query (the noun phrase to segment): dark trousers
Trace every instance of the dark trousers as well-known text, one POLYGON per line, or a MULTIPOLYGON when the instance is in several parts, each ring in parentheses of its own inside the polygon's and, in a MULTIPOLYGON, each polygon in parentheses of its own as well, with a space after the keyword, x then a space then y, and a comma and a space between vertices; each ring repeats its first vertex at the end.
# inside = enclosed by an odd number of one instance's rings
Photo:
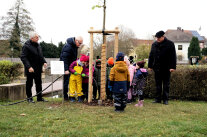
POLYGON ((167 71, 155 71, 155 75, 156 89, 156 96, 155 100, 160 102, 163 98, 163 101, 168 101, 170 84, 170 76, 171 74, 169 70, 165 70, 167 71))
POLYGON ((114 103, 115 109, 118 110, 124 110, 126 106, 127 102, 127 93, 113 93, 114 103))
POLYGON ((63 91, 64 99, 67 100, 68 100, 68 94, 69 90, 68 89, 69 83, 69 79, 70 75, 64 75, 64 82, 63 89, 64 87, 63 91))
POLYGON ((82 90, 84 95, 83 98, 84 96, 83 101, 84 99, 88 100, 88 83, 82 83, 82 90))
POLYGON ((106 91, 107 99, 113 100, 112 95, 112 91, 110 90, 113 90, 109 88, 110 84, 108 80, 106 86, 106 91))
POLYGON ((31 91, 33 84, 33 80, 35 81, 36 91, 37 96, 37 100, 41 100, 42 98, 42 93, 39 92, 42 92, 42 84, 41 73, 30 73, 25 76, 27 76, 26 83, 26 93, 28 98, 32 97, 32 91, 31 91))
POLYGON ((93 99, 96 99, 97 95, 97 89, 98 91, 98 99, 100 99, 100 85, 95 85, 94 83, 93 88, 93 99))

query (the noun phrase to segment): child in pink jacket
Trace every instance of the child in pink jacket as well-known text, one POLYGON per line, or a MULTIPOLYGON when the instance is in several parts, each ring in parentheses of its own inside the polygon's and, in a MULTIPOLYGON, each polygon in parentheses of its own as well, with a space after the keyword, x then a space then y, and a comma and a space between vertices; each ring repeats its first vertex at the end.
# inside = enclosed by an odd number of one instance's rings
POLYGON ((135 66, 131 65, 129 60, 127 56, 126 57, 125 55, 124 60, 126 63, 127 64, 130 75, 130 87, 128 91, 127 92, 127 97, 128 95, 127 102, 127 103, 131 103, 132 101, 132 90, 133 90, 132 86, 132 82, 134 75, 134 74, 136 70, 135 66))

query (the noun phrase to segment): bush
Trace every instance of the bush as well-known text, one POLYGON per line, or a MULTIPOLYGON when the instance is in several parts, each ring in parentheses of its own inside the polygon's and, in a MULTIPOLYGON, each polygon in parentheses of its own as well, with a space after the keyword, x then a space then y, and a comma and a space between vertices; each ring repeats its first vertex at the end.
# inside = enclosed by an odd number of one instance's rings
POLYGON ((22 71, 21 70, 23 66, 21 63, 15 63, 17 62, 12 63, 11 61, 7 61, 3 60, 4 61, 0 61, 0 84, 7 84, 11 82, 22 74, 22 71))
MULTIPOLYGON (((207 101, 207 66, 204 65, 200 66, 191 66, 187 65, 185 66, 179 65, 177 68, 177 70, 171 74, 171 78, 170 89, 169 98, 171 99, 190 100, 200 100, 207 101)), ((145 88, 145 96, 149 98, 154 98, 156 89, 154 77, 154 72, 150 73, 147 80, 147 84, 145 88)))

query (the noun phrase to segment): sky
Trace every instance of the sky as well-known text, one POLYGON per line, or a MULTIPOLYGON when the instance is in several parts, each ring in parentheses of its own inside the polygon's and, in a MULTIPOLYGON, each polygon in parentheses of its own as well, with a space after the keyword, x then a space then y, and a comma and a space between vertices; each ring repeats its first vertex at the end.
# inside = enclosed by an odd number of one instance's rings
MULTIPOLYGON (((143 39, 150 39, 157 31, 161 30, 165 31, 169 29, 177 29, 178 26, 185 30, 194 30, 198 31, 200 35, 207 37, 207 21, 206 17, 207 5, 207 0, 106 0, 106 29, 109 30, 113 29, 118 26, 122 25, 127 28, 131 29, 135 34, 136 38, 143 39)), ((57 45, 59 41, 65 42, 67 38, 81 35, 84 40, 84 44, 89 45, 90 40, 90 36, 88 30, 92 27, 96 30, 101 30, 103 25, 103 8, 97 8, 92 11, 92 6, 96 5, 104 0, 24 0, 25 5, 26 9, 30 12, 30 15, 33 19, 36 30, 41 37, 40 41, 51 42, 57 45)), ((0 0, 0 16, 5 16, 11 7, 14 6, 16 0, 0 0)))

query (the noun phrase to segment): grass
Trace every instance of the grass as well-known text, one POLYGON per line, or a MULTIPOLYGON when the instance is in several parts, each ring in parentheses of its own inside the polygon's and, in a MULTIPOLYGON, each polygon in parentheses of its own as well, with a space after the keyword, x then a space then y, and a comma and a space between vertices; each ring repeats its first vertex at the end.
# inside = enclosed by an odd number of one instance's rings
MULTIPOLYGON (((145 137, 154 136, 160 136, 179 137, 183 136, 190 137, 198 137, 207 136, 207 102, 171 101, 170 100, 169 105, 157 104, 152 104, 150 100, 145 100, 143 109, 134 107, 134 104, 128 104, 127 107, 123 113, 114 112, 114 107, 90 106, 79 103, 71 103, 65 102, 63 105, 60 99, 49 99, 51 102, 43 103, 37 103, 33 104, 23 103, 16 105, 5 107, 0 106, 0 137, 9 136, 51 136, 90 137, 97 136, 112 137, 119 136, 123 137, 136 136, 134 137, 141 136, 145 137), (20 115, 25 113, 25 116, 20 115)), ((1 105, 6 102, 0 102, 1 105)))

